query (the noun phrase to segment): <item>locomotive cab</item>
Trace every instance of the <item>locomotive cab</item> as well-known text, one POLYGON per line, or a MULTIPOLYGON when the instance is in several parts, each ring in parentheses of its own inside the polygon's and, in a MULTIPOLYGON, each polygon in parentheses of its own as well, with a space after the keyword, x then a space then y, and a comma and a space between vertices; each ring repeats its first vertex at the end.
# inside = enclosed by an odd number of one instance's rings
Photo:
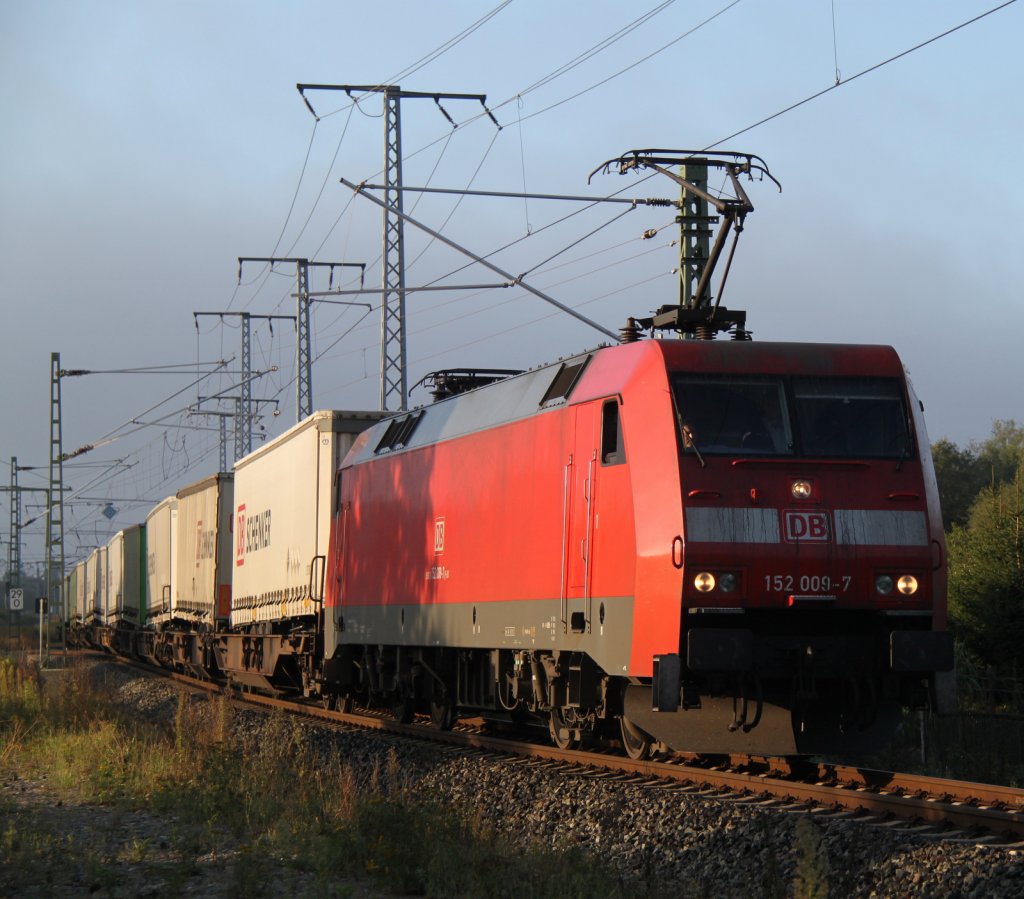
POLYGON ((656 656, 649 699, 634 687, 627 694, 627 716, 670 746, 698 751, 773 754, 874 751, 890 736, 902 708, 926 706, 932 674, 952 667, 952 641, 945 628, 945 550, 928 443, 913 395, 894 350, 883 347, 729 344, 696 346, 666 345, 668 379, 678 427, 680 499, 684 512, 682 609, 678 650, 656 656))

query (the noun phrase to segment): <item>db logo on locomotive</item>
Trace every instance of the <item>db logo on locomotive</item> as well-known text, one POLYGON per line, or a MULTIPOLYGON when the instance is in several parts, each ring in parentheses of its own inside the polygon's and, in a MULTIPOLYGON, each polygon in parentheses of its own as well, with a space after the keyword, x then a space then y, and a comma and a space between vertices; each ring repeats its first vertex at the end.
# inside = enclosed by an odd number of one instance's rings
POLYGON ((823 511, 809 511, 783 510, 783 517, 785 541, 790 542, 815 542, 828 543, 831 538, 828 513, 823 511))

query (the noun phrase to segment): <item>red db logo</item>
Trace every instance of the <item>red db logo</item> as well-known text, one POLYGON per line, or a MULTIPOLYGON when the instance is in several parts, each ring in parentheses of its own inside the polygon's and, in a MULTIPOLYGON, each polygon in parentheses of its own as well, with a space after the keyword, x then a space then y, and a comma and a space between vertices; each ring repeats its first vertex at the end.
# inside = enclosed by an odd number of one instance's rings
POLYGON ((246 505, 240 504, 237 510, 236 545, 236 566, 240 566, 244 564, 244 558, 246 547, 246 505))
POLYGON ((826 512, 820 511, 795 511, 785 510, 783 514, 785 539, 789 542, 830 542, 829 518, 826 512))

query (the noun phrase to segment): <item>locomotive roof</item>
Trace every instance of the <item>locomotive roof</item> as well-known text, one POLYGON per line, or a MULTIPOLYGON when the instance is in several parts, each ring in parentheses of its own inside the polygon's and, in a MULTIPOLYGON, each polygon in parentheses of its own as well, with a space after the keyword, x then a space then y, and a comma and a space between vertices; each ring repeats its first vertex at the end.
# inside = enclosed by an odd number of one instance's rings
POLYGON ((343 467, 400 451, 433 444, 552 411, 571 403, 582 402, 623 393, 635 378, 676 371, 754 374, 857 375, 902 376, 902 366, 892 347, 870 345, 671 340, 645 340, 629 344, 600 347, 384 420, 361 434, 343 463, 343 467), (389 434, 399 438, 389 446, 389 434))

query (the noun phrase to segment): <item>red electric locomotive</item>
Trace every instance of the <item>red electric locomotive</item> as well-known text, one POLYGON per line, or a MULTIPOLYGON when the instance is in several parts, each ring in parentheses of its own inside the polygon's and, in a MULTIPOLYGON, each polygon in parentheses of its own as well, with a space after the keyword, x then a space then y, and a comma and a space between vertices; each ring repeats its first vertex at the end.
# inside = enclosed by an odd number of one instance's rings
POLYGON ((872 750, 890 734, 902 707, 925 705, 935 673, 952 666, 952 643, 945 629, 945 549, 930 450, 919 405, 891 347, 689 340, 646 340, 604 348, 506 379, 379 423, 360 436, 339 471, 325 598, 325 677, 329 689, 390 701, 401 716, 429 708, 438 726, 449 726, 461 709, 547 717, 554 741, 564 747, 613 728, 632 756, 644 756, 654 743, 689 752, 772 754, 872 750))

